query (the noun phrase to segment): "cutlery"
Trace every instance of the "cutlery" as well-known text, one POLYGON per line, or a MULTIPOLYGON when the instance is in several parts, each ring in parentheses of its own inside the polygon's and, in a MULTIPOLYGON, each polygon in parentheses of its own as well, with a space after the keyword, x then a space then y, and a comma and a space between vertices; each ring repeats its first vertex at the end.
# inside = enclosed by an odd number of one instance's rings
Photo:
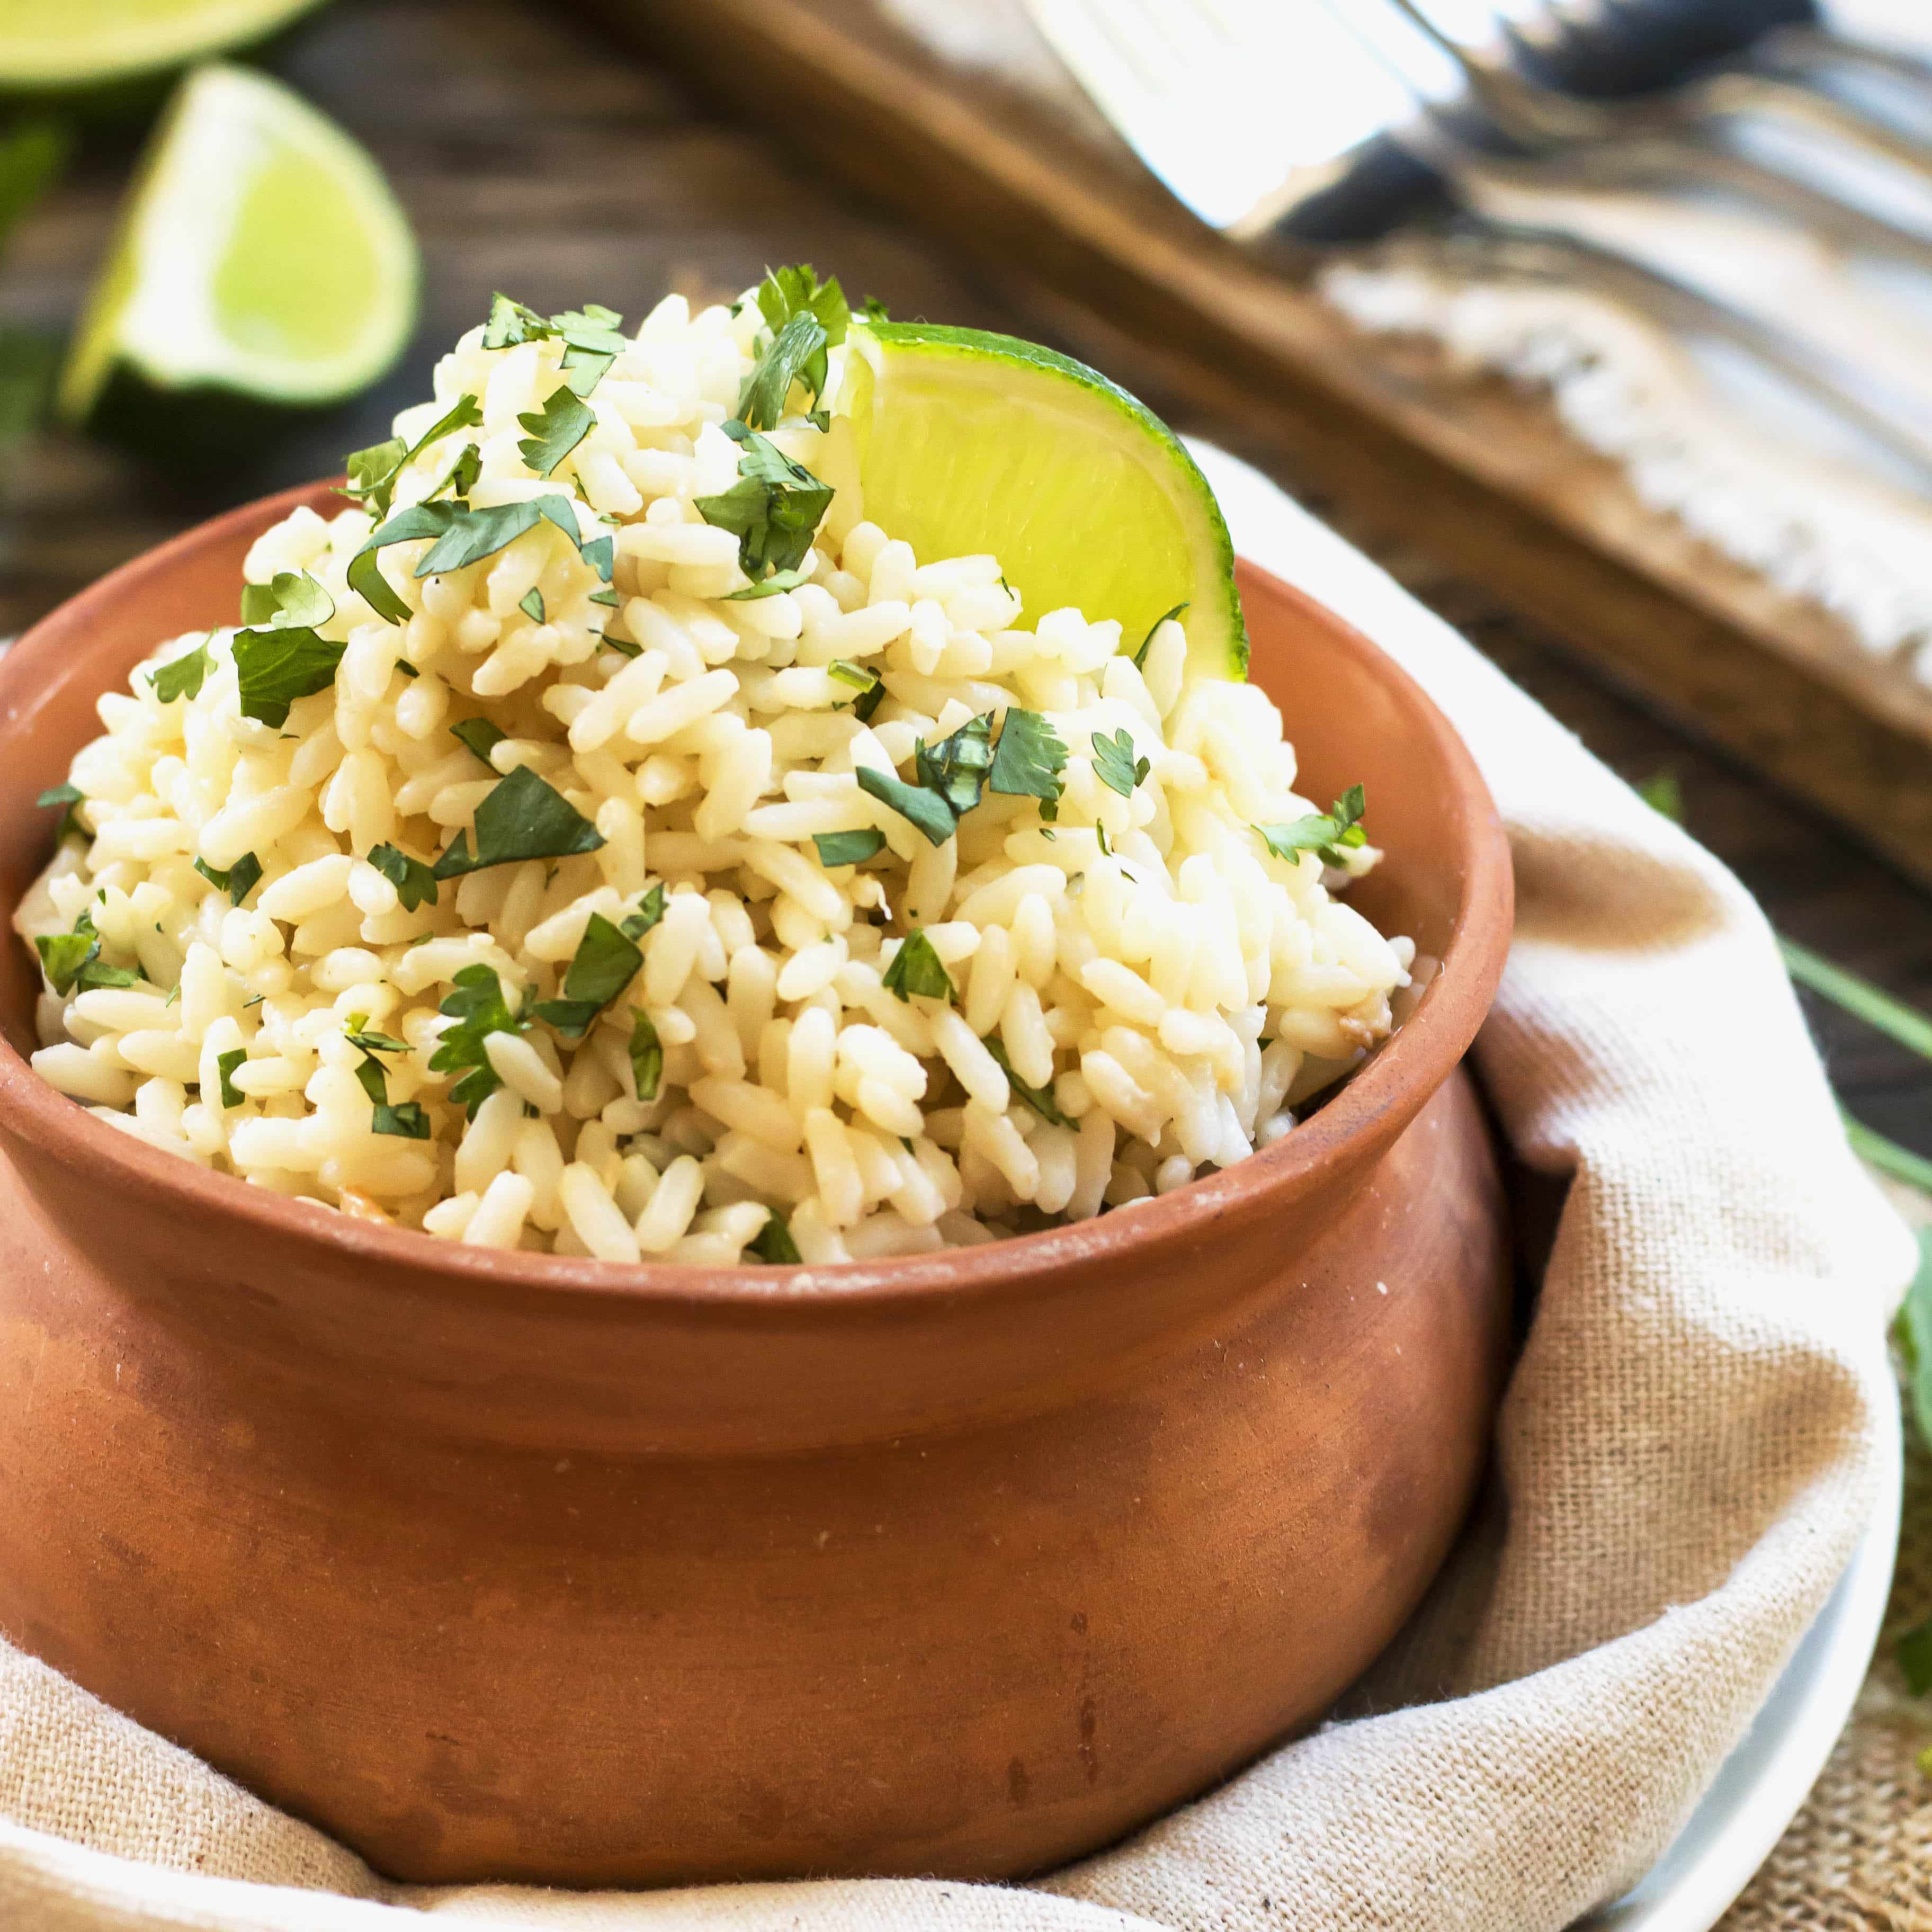
POLYGON ((1306 260, 1310 250, 1377 238, 1426 217, 1482 242, 1487 259, 1514 273, 1561 277, 1635 307, 1672 329, 1700 332, 1746 351, 1889 451, 1932 488, 1932 402, 1803 337, 1606 244, 1575 218, 1574 196, 1544 194, 1520 167, 1480 152, 1466 136, 1472 103, 1456 63, 1379 0, 1276 0, 1255 7, 1238 0, 1025 0, 1042 36, 1150 170, 1196 216, 1251 250, 1306 260), (1411 37, 1400 58, 1376 28, 1401 20, 1411 37))

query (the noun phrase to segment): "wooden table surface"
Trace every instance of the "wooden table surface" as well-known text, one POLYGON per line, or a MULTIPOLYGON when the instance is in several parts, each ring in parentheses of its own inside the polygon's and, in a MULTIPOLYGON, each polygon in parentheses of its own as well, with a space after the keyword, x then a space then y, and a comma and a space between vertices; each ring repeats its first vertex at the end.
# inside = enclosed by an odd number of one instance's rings
MULTIPOLYGON (((180 458, 142 463, 54 434, 0 457, 0 634, 14 632, 107 568, 214 508, 337 468, 342 452, 386 436, 393 410, 425 394, 434 354, 484 314, 496 287, 546 310, 596 298, 636 317, 669 289, 705 297, 742 288, 770 263, 806 259, 903 314, 1057 339, 1052 307, 1024 287, 996 285, 950 254, 944 235, 919 232, 848 194, 760 132, 698 106, 673 81, 562 9, 502 0, 340 0, 268 52, 263 60, 364 140, 382 162, 415 221, 427 260, 423 323, 403 368, 358 404, 299 424, 255 460, 209 472, 180 458)), ((1604 682, 1552 628, 1522 622, 1447 557, 1379 548, 1381 559, 1624 776, 1676 775, 1691 830, 1736 869, 1784 932, 1932 1008, 1932 898, 1730 759, 1604 682)), ((106 237, 139 130, 94 128, 67 183, 19 231, 0 269, 0 320, 62 328, 72 319, 106 237)), ((1932 1156, 1932 1069, 1828 1011, 1815 1016, 1841 1093, 1871 1126, 1932 1156)), ((1183 428, 1214 437, 1297 489, 1278 450, 1256 446, 1238 424, 1203 418, 1160 390, 1124 350, 1112 370, 1183 428)))

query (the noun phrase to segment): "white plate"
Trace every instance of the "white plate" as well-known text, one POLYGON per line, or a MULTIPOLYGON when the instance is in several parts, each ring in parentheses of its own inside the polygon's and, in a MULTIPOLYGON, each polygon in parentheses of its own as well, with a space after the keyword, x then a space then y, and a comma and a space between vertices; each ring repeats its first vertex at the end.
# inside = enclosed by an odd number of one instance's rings
POLYGON ((1802 1640, 1767 1701, 1681 1834, 1648 1876, 1626 1896, 1581 1920, 1575 1932, 1709 1932, 1768 1857, 1814 1786, 1847 1720, 1869 1666, 1890 1591, 1900 1526, 1902 1449, 1896 1410, 1886 1410, 1880 1425, 1888 1431, 1886 1484, 1868 1528, 1815 1623, 1802 1640))

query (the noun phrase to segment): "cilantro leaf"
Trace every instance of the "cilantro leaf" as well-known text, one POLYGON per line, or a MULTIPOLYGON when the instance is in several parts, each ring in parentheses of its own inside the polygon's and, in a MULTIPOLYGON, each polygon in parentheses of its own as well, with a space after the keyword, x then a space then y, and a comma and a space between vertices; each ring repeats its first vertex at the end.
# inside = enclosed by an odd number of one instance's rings
POLYGON ((519 602, 519 608, 536 623, 542 624, 548 621, 546 608, 541 590, 533 586, 519 602))
POLYGON ((782 420, 794 382, 802 382, 815 403, 827 379, 826 332, 814 314, 806 310, 794 313, 778 330, 744 382, 737 402, 736 415, 750 429, 775 429, 782 420))
POLYGON ((882 976, 881 984, 904 1003, 914 995, 946 1000, 954 997, 955 987, 926 932, 920 928, 912 932, 901 945, 882 976))
POLYGON ((567 1040, 580 1040, 602 1010, 622 992, 643 966, 642 951, 618 925, 593 911, 565 977, 559 998, 538 1003, 533 1009, 536 1016, 550 1024, 567 1040))
POLYGON ((934 847, 943 844, 956 832, 957 820, 946 799, 936 792, 907 784, 896 776, 863 765, 855 767, 854 775, 862 790, 892 808, 914 825, 934 847))
POLYGON ((49 984, 55 993, 64 998, 73 990, 82 967, 98 956, 100 942, 97 935, 90 930, 36 936, 34 943, 49 984))
POLYGON ((1346 850, 1366 844, 1366 834, 1359 822, 1365 811, 1364 788, 1358 784, 1334 802, 1330 814, 1310 814, 1281 825, 1254 826, 1273 855, 1292 864, 1304 850, 1313 850, 1325 865, 1340 868, 1346 865, 1346 850))
POLYGON ((347 567, 346 581, 380 615, 393 624, 406 624, 412 614, 410 607, 388 584, 378 567, 378 552, 392 544, 426 538, 436 539, 412 573, 416 579, 454 572, 496 553, 542 521, 550 522, 587 556, 590 547, 580 544, 577 521, 568 498, 551 492, 532 500, 478 508, 458 502, 426 502, 410 506, 374 531, 347 567))
POLYGON ((566 856, 594 851, 606 844, 604 837, 558 792, 529 766, 520 766, 501 780, 476 809, 473 852, 467 832, 460 831, 434 867, 434 877, 441 880, 497 865, 532 859, 566 856))
POLYGON ((568 388, 579 397, 587 396, 629 343, 622 333, 622 316, 598 303, 587 303, 582 310, 567 310, 546 319, 500 292, 494 296, 482 346, 494 350, 532 340, 561 339, 566 346, 562 363, 568 388))
POLYGON ((722 494, 693 500, 704 520, 739 536, 740 565, 755 583, 770 572, 797 570, 809 554, 814 536, 832 500, 833 490, 757 433, 734 421, 724 424, 724 431, 744 447, 739 465, 740 480, 722 494))
POLYGON ((852 704, 852 715, 862 723, 869 723, 886 696, 886 689, 881 676, 852 704))
MULTIPOLYGON (((740 590, 726 593, 720 601, 757 601, 795 589, 809 581, 812 573, 807 568, 796 568, 776 572, 766 578, 740 590)), ((592 602, 600 600, 593 595, 592 602)))
POLYGON ((848 660, 837 659, 826 667, 827 676, 861 692, 868 692, 880 682, 879 672, 872 668, 848 660))
POLYGON ((868 322, 890 322, 890 316, 884 304, 876 298, 868 294, 862 298, 860 311, 863 319, 868 322))
POLYGON ((421 1103, 414 1101, 392 1105, 386 1102, 376 1106, 372 1114, 372 1132, 376 1134, 426 1141, 432 1138, 430 1120, 421 1103))
POLYGON ((1140 646, 1132 655, 1132 662, 1137 670, 1144 669, 1146 658, 1154 637, 1162 625, 1169 621, 1179 619, 1190 608, 1189 602, 1184 600, 1158 618, 1150 628, 1140 646))
POLYGON ((643 1009, 633 1007, 634 1023, 628 1049, 636 1096, 641 1102, 654 1100, 658 1096, 662 1075, 663 1052, 655 1026, 643 1009))
POLYGON ((455 405, 411 445, 399 436, 351 454, 344 461, 350 482, 342 493, 364 504, 378 519, 388 515, 399 472, 425 448, 460 428, 480 427, 484 421, 477 396, 466 392, 460 396, 455 405))
POLYGON ((821 866, 828 869, 859 864, 875 855, 886 844, 884 834, 874 827, 860 830, 812 835, 821 866))
POLYGON ((620 929, 631 940, 639 941, 664 918, 666 904, 666 892, 662 881, 653 884, 641 900, 638 908, 619 921, 620 929))
POLYGON ((370 850, 367 861, 396 888, 401 909, 412 913, 425 904, 436 904, 440 892, 436 877, 429 864, 408 855, 392 844, 382 843, 370 850))
POLYGON ((64 808, 56 830, 56 843, 72 834, 85 838, 89 836, 78 820, 77 807, 86 801, 84 794, 70 781, 43 790, 35 800, 38 808, 64 808))
POLYGON ((823 328, 828 346, 836 346, 844 340, 850 319, 849 307, 836 276, 821 285, 812 265, 800 263, 768 271, 757 292, 758 305, 766 326, 776 335, 794 316, 808 313, 823 328))
POLYGON ((264 629, 244 629, 236 632, 232 648, 237 672, 241 714, 278 730, 286 723, 292 703, 331 688, 346 645, 322 639, 312 628, 278 627, 264 629))
POLYGON ((454 975, 452 992, 441 1004, 440 1012, 458 1023, 444 1032, 428 1065, 431 1072, 455 1072, 462 1076, 449 1089, 450 1101, 464 1107, 471 1119, 484 1100, 502 1084, 488 1060, 485 1043, 490 1032, 502 1031, 518 1035, 525 1029, 520 1016, 512 1013, 496 971, 481 963, 462 968, 454 975))
POLYGON ((992 760, 990 743, 992 713, 973 717, 946 737, 929 748, 922 740, 915 742, 915 771, 920 784, 944 798, 956 822, 979 804, 992 760))
POLYGON ((774 1209, 758 1235, 748 1244, 746 1252, 766 1264, 790 1265, 800 1264, 802 1258, 784 1217, 774 1209))
POLYGON ((245 853, 229 868, 218 872, 197 856, 193 868, 220 891, 227 892, 233 904, 239 907, 262 874, 263 867, 256 854, 251 851, 245 853))
POLYGON ((607 534, 586 540, 580 544, 580 554, 584 562, 590 566, 604 584, 608 585, 612 582, 614 568, 614 538, 607 534))
POLYGON ((213 633, 190 651, 178 656, 154 668, 149 674, 150 685, 158 700, 166 705, 183 698, 192 699, 198 695, 213 664, 207 648, 213 633))
POLYGON ((1050 1088, 1036 1088, 1020 1080, 1013 1070, 1005 1046, 996 1034, 988 1034, 981 1042, 1006 1076, 1012 1091, 1036 1113, 1051 1124, 1069 1128, 1075 1125, 1055 1102, 1050 1088))
POLYGON ((566 386, 554 390, 538 410, 518 415, 518 424, 530 434, 519 442, 518 450, 527 466, 538 476, 548 478, 583 440, 596 422, 595 414, 587 404, 566 386))
POLYGON ((1031 796, 1051 804, 1060 799, 1064 786, 1060 776, 1067 760, 1067 748, 1043 715, 1014 706, 1007 710, 987 780, 988 789, 1000 795, 1031 796))
POLYGON ((485 764, 495 770, 490 755, 495 746, 506 741, 508 735, 488 718, 479 716, 459 721, 448 728, 452 734, 485 764))
POLYGON ((248 1057, 244 1047, 219 1054, 216 1058, 220 1104, 224 1109, 232 1109, 243 1105, 246 1096, 232 1084, 232 1074, 248 1057))
POLYGON ((365 1016, 355 1016, 344 1036, 350 1043, 361 1048, 365 1054, 409 1052, 407 1042, 368 1029, 365 1016))
POLYGON ((314 628, 327 622, 334 614, 334 602, 324 586, 307 572, 280 572, 266 584, 248 584, 244 586, 241 602, 241 619, 244 626, 314 628))
POLYGON ((1095 733, 1090 738, 1096 776, 1122 797, 1130 797, 1136 786, 1146 778, 1150 768, 1150 760, 1143 757, 1136 760, 1133 740, 1124 727, 1112 736, 1095 733))

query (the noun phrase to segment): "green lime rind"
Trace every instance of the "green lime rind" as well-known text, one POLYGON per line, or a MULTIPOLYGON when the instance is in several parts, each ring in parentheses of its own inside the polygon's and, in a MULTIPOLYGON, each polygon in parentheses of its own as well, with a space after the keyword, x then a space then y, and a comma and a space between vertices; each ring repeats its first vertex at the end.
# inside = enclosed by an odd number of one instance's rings
POLYGON ((1207 480, 1173 432, 1134 397, 1094 369, 1046 347, 1001 334, 935 324, 854 321, 838 411, 852 418, 866 516, 910 544, 922 560, 985 553, 995 556, 1030 618, 1071 604, 1091 620, 1118 619, 1125 652, 1136 652, 1158 620, 1184 603, 1189 675, 1244 680, 1249 656, 1228 529, 1207 480))
POLYGON ((346 133, 279 82, 250 70, 214 62, 184 78, 152 136, 60 378, 56 406, 71 422, 92 418, 104 398, 134 386, 172 394, 220 392, 277 406, 314 406, 339 400, 366 388, 396 362, 414 328, 420 272, 416 247, 406 218, 376 163, 346 133))
POLYGON ((0 93, 55 94, 111 86, 266 39, 316 5, 319 0, 59 0, 0 8, 0 93))

